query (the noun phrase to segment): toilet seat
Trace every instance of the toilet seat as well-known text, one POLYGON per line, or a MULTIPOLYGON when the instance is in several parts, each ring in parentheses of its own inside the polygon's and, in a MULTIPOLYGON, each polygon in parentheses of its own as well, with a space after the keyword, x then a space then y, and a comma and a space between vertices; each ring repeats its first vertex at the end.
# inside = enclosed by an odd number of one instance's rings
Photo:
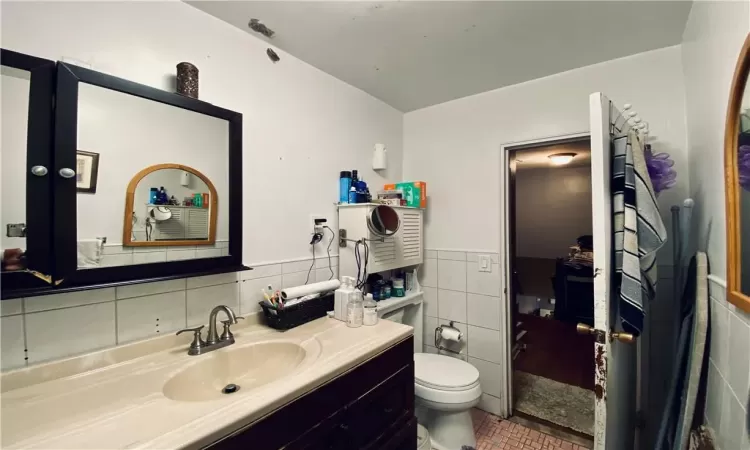
POLYGON ((475 367, 464 361, 443 355, 419 353, 414 355, 415 365, 415 395, 422 399, 437 403, 450 404, 461 404, 476 401, 481 395, 481 388, 479 382, 479 372, 475 367))

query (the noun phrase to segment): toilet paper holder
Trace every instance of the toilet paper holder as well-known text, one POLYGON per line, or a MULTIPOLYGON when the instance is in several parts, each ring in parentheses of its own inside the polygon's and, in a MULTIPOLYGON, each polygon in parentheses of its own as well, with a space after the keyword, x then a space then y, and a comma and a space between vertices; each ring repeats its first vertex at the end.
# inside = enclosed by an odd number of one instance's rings
POLYGON ((454 326, 454 321, 450 321, 448 325, 444 324, 436 327, 434 341, 435 347, 439 350, 445 351, 456 354, 460 354, 460 351, 456 351, 446 347, 442 346, 442 335, 444 330, 450 330, 454 331, 458 334, 457 341, 454 342, 459 342, 462 338, 462 332, 454 326))

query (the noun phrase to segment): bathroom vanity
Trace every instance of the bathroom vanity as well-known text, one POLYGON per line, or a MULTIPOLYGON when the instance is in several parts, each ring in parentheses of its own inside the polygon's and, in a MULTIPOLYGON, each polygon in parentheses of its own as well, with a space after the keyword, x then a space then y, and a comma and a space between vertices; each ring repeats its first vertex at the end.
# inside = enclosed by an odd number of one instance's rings
POLYGON ((415 449, 413 328, 382 319, 376 326, 352 328, 332 318, 321 318, 282 333, 261 325, 253 315, 233 330, 235 343, 203 355, 187 355, 191 337, 187 334, 165 336, 1 374, 0 436, 2 448, 197 448, 273 450, 280 448, 371 449, 415 449), (240 387, 229 394, 222 391, 231 383, 240 387))
POLYGON ((393 346, 382 353, 249 426, 241 429, 212 445, 213 449, 235 449, 239 448, 270 449, 351 449, 414 450, 416 443, 417 422, 414 416, 414 377, 413 338, 408 338, 393 346))

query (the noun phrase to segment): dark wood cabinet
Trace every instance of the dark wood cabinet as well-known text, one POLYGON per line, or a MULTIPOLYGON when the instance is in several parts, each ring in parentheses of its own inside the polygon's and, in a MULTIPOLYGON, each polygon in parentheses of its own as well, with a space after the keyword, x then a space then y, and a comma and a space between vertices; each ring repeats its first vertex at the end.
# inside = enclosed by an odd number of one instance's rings
POLYGON ((211 449, 242 449, 265 450, 287 449, 374 450, 415 450, 417 441, 417 424, 414 415, 414 385, 413 338, 409 337, 362 364, 353 368, 316 389, 284 406, 258 421, 238 430, 212 445, 211 449))

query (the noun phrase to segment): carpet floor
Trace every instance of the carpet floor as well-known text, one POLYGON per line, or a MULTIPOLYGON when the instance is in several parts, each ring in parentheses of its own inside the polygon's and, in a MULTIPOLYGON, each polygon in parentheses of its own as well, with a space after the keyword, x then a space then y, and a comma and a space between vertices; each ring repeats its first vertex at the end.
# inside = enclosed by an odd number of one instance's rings
POLYGON ((593 436, 594 420, 594 406, 595 400, 593 391, 562 383, 539 376, 516 370, 513 377, 514 389, 515 409, 528 415, 580 432, 593 436))

